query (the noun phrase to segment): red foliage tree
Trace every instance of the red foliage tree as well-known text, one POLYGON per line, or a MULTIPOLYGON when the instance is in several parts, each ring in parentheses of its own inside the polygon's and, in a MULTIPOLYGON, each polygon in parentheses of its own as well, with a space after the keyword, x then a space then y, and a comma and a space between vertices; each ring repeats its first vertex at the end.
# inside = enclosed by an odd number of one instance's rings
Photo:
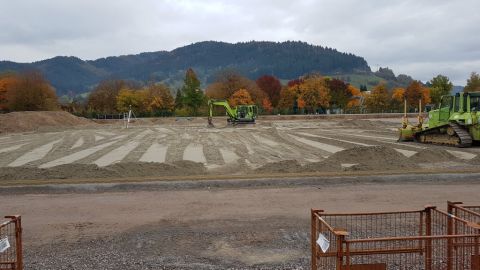
POLYGON ((267 94, 270 100, 271 103, 275 108, 278 104, 278 102, 280 98, 280 94, 281 90, 282 87, 280 82, 276 77, 268 75, 264 75, 256 80, 256 83, 259 88, 267 94))

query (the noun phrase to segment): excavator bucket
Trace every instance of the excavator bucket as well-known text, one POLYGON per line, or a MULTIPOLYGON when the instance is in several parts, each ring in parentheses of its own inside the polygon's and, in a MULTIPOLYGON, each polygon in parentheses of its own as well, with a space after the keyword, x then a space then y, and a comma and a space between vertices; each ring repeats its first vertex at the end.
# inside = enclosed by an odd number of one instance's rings
POLYGON ((208 123, 207 127, 210 128, 214 128, 215 127, 213 123, 212 117, 208 117, 208 123))

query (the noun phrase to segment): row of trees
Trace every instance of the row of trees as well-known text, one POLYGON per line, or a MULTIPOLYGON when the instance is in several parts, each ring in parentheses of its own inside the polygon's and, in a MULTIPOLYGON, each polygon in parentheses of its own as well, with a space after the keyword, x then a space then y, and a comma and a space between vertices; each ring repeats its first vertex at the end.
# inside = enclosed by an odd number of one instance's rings
MULTIPOLYGON (((233 106, 244 104, 257 104, 263 113, 323 113, 328 110, 340 112, 394 112, 403 110, 403 101, 407 100, 411 111, 418 107, 418 99, 424 104, 438 104, 441 96, 451 94, 453 86, 446 76, 438 75, 424 85, 418 81, 413 81, 405 88, 394 87, 390 89, 384 84, 379 84, 371 91, 363 91, 338 79, 312 74, 287 82, 284 86, 275 76, 265 75, 253 81, 232 70, 227 70, 219 74, 213 83, 209 84, 203 92, 201 84, 194 71, 190 68, 186 73, 182 87, 175 92, 164 84, 151 83, 144 86, 124 80, 109 80, 101 82, 91 93, 85 103, 74 100, 65 108, 77 113, 89 114, 104 113, 108 114, 125 112, 132 108, 137 115, 146 116, 165 116, 169 115, 192 116, 208 114, 207 99, 226 99, 233 106)), ((37 72, 28 72, 20 74, 8 73, 0 76, 0 111, 35 110, 57 110, 59 106, 53 87, 37 72)), ((480 76, 476 73, 472 73, 465 88, 467 92, 480 91, 480 76)))

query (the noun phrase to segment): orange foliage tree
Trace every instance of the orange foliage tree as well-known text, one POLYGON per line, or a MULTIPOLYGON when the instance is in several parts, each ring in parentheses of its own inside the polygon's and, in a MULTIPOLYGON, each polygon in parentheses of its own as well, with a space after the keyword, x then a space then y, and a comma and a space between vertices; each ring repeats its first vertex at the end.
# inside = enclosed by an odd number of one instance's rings
POLYGON ((262 107, 265 112, 270 113, 272 112, 273 108, 273 107, 268 97, 265 97, 262 101, 262 107))
POLYGON ((8 88, 6 92, 7 108, 12 111, 24 111, 55 110, 59 109, 58 100, 54 89, 44 77, 39 72, 33 71, 19 74, 14 81, 8 88))
POLYGON ((412 110, 418 108, 419 102, 419 100, 422 100, 422 106, 431 102, 430 92, 428 88, 423 87, 421 83, 418 81, 413 81, 407 88, 405 91, 405 98, 407 102, 408 107, 412 110))
POLYGON ((207 86, 205 93, 209 98, 218 99, 229 99, 233 94, 235 92, 240 89, 244 89, 248 92, 254 103, 261 104, 262 100, 266 95, 257 85, 255 82, 245 77, 234 71, 226 70, 217 75, 215 82, 207 86))
POLYGON ((18 78, 16 74, 5 74, 1 76, 0 77, 0 111, 6 111, 8 110, 7 101, 7 92, 11 87, 17 83, 18 83, 18 78))
POLYGON ((377 85, 366 98, 365 100, 365 104, 369 112, 377 113, 380 112, 385 112, 389 107, 389 102, 390 100, 387 88, 386 88, 385 84, 381 83, 381 84, 377 85))
POLYGON ((305 103, 305 108, 309 111, 313 113, 315 112, 317 108, 328 108, 330 101, 331 97, 330 95, 330 91, 326 84, 324 79, 320 76, 311 76, 304 81, 300 86, 300 96, 305 103))
POLYGON ((253 104, 253 102, 252 98, 249 93, 246 89, 239 89, 238 91, 234 92, 230 98, 228 100, 229 104, 234 107, 238 105, 249 105, 253 104))
POLYGON ((174 110, 175 105, 175 101, 172 95, 170 89, 166 85, 160 84, 151 84, 147 89, 147 102, 149 111, 156 115, 163 111, 168 111, 170 112, 174 110))
POLYGON ((348 85, 347 87, 347 91, 350 93, 351 97, 348 102, 347 104, 347 108, 352 108, 360 106, 361 93, 360 89, 357 88, 351 85, 348 85))

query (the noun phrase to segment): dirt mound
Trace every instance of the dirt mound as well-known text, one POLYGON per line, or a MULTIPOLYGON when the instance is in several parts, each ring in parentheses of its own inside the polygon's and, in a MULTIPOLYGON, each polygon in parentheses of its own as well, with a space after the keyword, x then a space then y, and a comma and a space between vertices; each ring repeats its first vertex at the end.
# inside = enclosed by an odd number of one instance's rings
POLYGON ((105 167, 99 167, 94 164, 67 164, 45 169, 26 167, 3 167, 0 171, 0 180, 20 180, 65 179, 115 178, 130 177, 168 176, 189 175, 197 175, 206 173, 206 169, 203 164, 190 161, 180 161, 171 163, 119 163, 105 167))
POLYGON ((367 147, 363 146, 359 146, 341 151, 334 154, 327 158, 324 163, 328 165, 353 164, 360 164, 363 166, 356 166, 355 170, 384 170, 408 168, 415 168, 417 167, 416 163, 395 150, 384 146, 371 146, 367 147))
POLYGON ((295 160, 284 160, 278 162, 268 163, 263 166, 256 169, 255 172, 258 173, 288 173, 301 172, 303 169, 301 165, 295 160))
POLYGON ((442 149, 433 150, 431 149, 425 149, 418 152, 409 158, 413 161, 417 163, 424 163, 439 162, 456 161, 458 157, 456 157, 447 151, 442 149))
POLYGON ((303 168, 305 172, 331 172, 340 171, 341 169, 341 164, 339 163, 332 163, 328 160, 324 160, 324 161, 310 163, 305 165, 303 168))
POLYGON ((0 115, 0 133, 12 133, 19 132, 36 131, 40 129, 56 127, 68 127, 90 125, 94 125, 94 123, 87 119, 75 116, 69 113, 62 111, 27 111, 25 112, 14 112, 0 115))
POLYGON ((480 165, 480 155, 477 155, 477 156, 470 160, 469 163, 475 165, 480 165))

